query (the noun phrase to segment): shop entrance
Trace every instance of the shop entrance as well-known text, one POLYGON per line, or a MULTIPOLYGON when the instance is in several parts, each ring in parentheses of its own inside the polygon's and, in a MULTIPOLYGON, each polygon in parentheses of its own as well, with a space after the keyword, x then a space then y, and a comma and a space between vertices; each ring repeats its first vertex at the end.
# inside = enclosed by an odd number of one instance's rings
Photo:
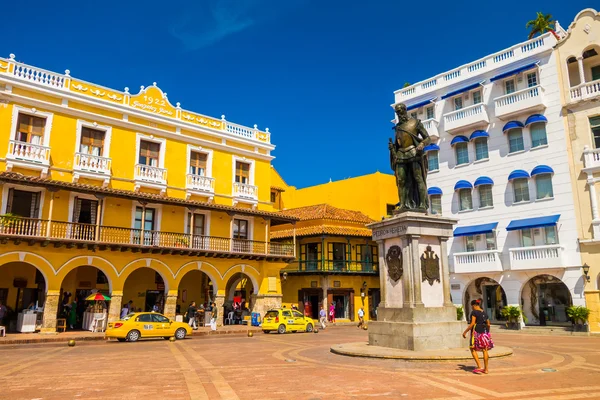
POLYGON ((482 299, 482 307, 492 322, 498 322, 506 320, 501 314, 502 310, 507 304, 506 294, 500 284, 492 278, 482 277, 474 280, 468 285, 465 292, 464 305, 465 316, 468 320, 471 310, 471 300, 482 299))
POLYGON ((369 319, 373 321, 377 321, 377 309, 381 300, 380 289, 369 289, 368 291, 369 311, 369 319))
POLYGON ((254 286, 251 279, 243 273, 235 273, 229 280, 226 287, 226 300, 224 306, 224 313, 219 312, 219 315, 223 314, 227 321, 236 324, 241 323, 245 320, 251 319, 250 317, 253 305, 250 301, 251 297, 254 292, 254 286))
POLYGON ((7 332, 33 332, 41 328, 44 306, 46 295, 46 282, 44 277, 40 271, 32 265, 22 262, 13 262, 0 266, 0 300, 7 310, 0 324, 6 327, 7 332))
POLYGON ((298 296, 298 305, 299 309, 303 312, 305 316, 310 317, 317 320, 319 319, 319 313, 320 309, 323 305, 323 294, 322 290, 316 289, 300 289, 298 296))
POLYGON ((132 303, 131 312, 149 312, 155 309, 162 314, 164 309, 165 297, 165 284, 161 275, 156 271, 147 267, 142 267, 131 273, 127 278, 124 285, 123 296, 123 305, 127 304, 130 300, 132 303))
MULTIPOLYGON (((192 270, 184 275, 180 282, 178 290, 178 296, 176 310, 176 315, 185 315, 192 301, 195 302, 198 309, 208 309, 212 300, 214 302, 213 283, 207 274, 198 270, 192 270)), ((198 324, 204 324, 205 315, 201 312, 198 312, 198 324)))
POLYGON ((522 295, 523 310, 529 320, 528 325, 538 325, 542 326, 551 325, 570 325, 570 321, 566 313, 566 309, 572 304, 572 299, 570 291, 564 283, 557 278, 550 275, 540 275, 531 279, 523 288, 522 295))
POLYGON ((349 290, 339 289, 341 290, 329 291, 328 294, 328 306, 329 308, 333 302, 334 308, 335 319, 348 319, 354 321, 354 290, 349 290))

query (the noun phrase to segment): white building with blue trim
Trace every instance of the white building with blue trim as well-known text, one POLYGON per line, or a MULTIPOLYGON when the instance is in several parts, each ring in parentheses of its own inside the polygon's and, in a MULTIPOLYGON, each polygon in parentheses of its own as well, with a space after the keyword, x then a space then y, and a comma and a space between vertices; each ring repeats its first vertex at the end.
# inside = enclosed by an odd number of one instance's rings
POLYGON ((456 218, 459 222, 449 243, 452 298, 455 305, 467 305, 472 299, 481 298, 491 320, 501 321, 500 310, 505 305, 520 305, 530 325, 569 324, 565 310, 568 305, 584 305, 582 266, 579 250, 574 198, 570 178, 566 134, 561 113, 561 95, 554 46, 558 40, 549 33, 396 91, 394 104, 404 103, 412 116, 421 120, 433 139, 433 144, 426 147, 429 169, 427 180, 430 199, 430 212, 456 218))

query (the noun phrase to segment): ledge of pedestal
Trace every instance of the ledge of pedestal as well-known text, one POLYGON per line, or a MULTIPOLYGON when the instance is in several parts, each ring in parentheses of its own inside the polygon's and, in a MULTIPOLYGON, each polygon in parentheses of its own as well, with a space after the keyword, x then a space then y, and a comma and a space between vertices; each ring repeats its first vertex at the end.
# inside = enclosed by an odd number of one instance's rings
MULTIPOLYGON (((470 351, 467 347, 461 348, 420 351, 403 350, 399 349, 369 345, 367 342, 356 342, 354 343, 339 344, 331 347, 330 351, 335 354, 348 356, 387 359, 398 359, 410 361, 422 361, 426 362, 445 361, 472 360, 470 351)), ((512 355, 513 351, 510 347, 496 346, 489 353, 490 358, 506 357, 512 355)))

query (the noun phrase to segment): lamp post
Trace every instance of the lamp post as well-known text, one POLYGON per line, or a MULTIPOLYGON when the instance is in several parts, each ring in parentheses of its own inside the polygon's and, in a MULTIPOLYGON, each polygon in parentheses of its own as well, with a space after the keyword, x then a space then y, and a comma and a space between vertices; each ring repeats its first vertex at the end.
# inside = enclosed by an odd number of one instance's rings
POLYGON ((590 282, 590 278, 589 274, 590 266, 585 263, 584 264, 582 267, 583 273, 585 277, 587 282, 589 283, 590 282))

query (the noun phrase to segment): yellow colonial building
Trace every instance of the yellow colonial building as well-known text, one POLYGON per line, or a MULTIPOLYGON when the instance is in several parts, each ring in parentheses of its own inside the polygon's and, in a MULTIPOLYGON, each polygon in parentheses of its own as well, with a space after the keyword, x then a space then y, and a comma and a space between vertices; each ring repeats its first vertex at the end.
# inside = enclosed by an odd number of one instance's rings
POLYGON ((372 232, 364 225, 374 221, 361 212, 341 209, 327 204, 315 205, 290 209, 280 212, 286 216, 301 219, 296 225, 284 224, 273 227, 270 239, 283 243, 292 243, 293 237, 297 237, 297 259, 281 271, 282 277, 283 303, 287 306, 295 304, 308 316, 319 319, 319 310, 324 307, 328 315, 332 304, 336 322, 355 321, 360 307, 365 311, 365 319, 374 318, 376 314, 376 308, 380 301, 379 290, 379 250, 376 243, 371 239, 372 232))
POLYGON ((592 311, 589 320, 591 332, 600 332, 600 215, 598 205, 598 190, 596 186, 600 181, 600 90, 600 14, 594 9, 585 9, 577 15, 567 31, 566 37, 556 44, 557 60, 561 82, 564 123, 569 139, 567 144, 570 155, 570 164, 572 188, 576 203, 576 209, 579 228, 579 242, 582 261, 589 269, 585 292, 586 304, 592 311))
POLYGON ((293 260, 295 249, 292 244, 270 242, 270 228, 278 224, 293 224, 297 218, 275 212, 273 200, 279 192, 271 189, 271 153, 274 149, 269 131, 243 126, 183 109, 178 102, 174 106, 156 83, 132 93, 126 88, 121 91, 76 79, 67 71, 62 74, 19 63, 12 54, 8 59, 0 59, 0 142, 7 151, 0 154, 0 300, 10 308, 9 322, 30 305, 38 310, 38 323, 44 331, 54 331, 62 306, 96 291, 110 296, 108 321, 118 318, 122 304, 132 302, 135 309, 148 310, 156 306, 172 318, 178 309, 183 314, 191 300, 201 303, 215 301, 220 309, 227 308, 235 296, 242 298, 252 310, 263 313, 267 308, 281 304, 280 270, 293 260))

